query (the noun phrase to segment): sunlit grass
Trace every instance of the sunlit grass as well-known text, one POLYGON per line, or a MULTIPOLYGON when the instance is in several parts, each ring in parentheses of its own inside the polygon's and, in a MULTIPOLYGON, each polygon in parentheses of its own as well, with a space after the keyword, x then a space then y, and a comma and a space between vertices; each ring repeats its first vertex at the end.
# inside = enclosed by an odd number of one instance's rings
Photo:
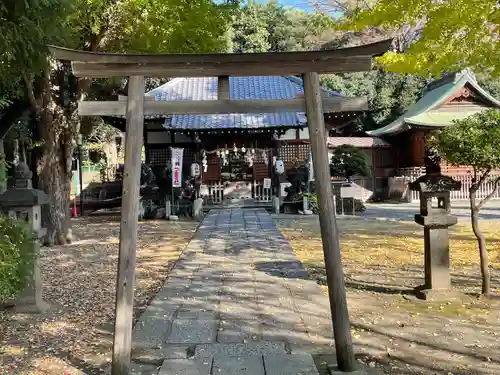
MULTIPOLYGON (((339 225, 342 259, 344 263, 368 267, 373 266, 384 266, 393 267, 415 265, 422 265, 424 252, 423 233, 423 228, 417 224, 405 222, 370 220, 341 220, 339 225)), ((297 225, 286 225, 281 228, 282 232, 289 241, 298 257, 305 263, 317 263, 323 261, 321 237, 318 226, 301 228, 297 225)), ((479 254, 476 240, 469 224, 458 224, 450 229, 450 259, 453 267, 473 266, 479 264, 479 254)), ((500 267, 500 224, 496 221, 481 221, 481 227, 486 237, 489 256, 490 266, 496 268, 500 267)))
MULTIPOLYGON (((415 223, 398 221, 364 220, 338 220, 342 259, 344 269, 355 274, 358 282, 367 282, 372 285, 377 284, 383 287, 403 287, 401 277, 410 269, 423 271, 424 259, 424 249, 423 228, 415 223), (377 275, 375 283, 373 276, 377 275)), ((279 227, 292 246, 295 253, 309 271, 311 277, 324 285, 325 277, 323 251, 319 223, 297 221, 278 221, 279 227)), ((500 307, 498 301, 479 301, 473 300, 461 301, 420 303, 398 297, 393 302, 397 308, 412 314, 438 314, 442 316, 459 316, 478 321, 488 319, 488 311, 494 307, 500 307)), ((450 228, 450 255, 452 271, 470 274, 471 270, 479 275, 479 253, 476 239, 469 224, 462 223, 450 228)), ((500 269, 500 226, 498 221, 482 221, 480 224, 487 240, 487 247, 491 269, 500 269)), ((492 285, 493 291, 497 291, 498 285, 492 285)), ((415 287, 422 280, 414 280, 415 287)), ((476 287, 480 288, 480 282, 478 278, 476 287)), ((416 277, 414 272, 410 277, 416 277)))

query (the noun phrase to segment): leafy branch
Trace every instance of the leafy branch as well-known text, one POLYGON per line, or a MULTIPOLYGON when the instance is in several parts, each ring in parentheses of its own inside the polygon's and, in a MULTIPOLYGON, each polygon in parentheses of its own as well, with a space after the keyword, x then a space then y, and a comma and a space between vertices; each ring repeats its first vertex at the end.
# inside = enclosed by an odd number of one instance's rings
POLYGON ((429 140, 430 145, 436 147, 441 155, 451 164, 457 166, 468 165, 473 168, 473 180, 469 190, 469 198, 471 214, 471 222, 473 230, 478 242, 483 285, 482 286, 482 293, 486 295, 490 294, 490 279, 488 265, 488 254, 486 248, 486 239, 479 226, 479 213, 481 209, 498 191, 500 184, 500 176, 496 176, 492 182, 492 190, 482 199, 478 201, 477 192, 487 181, 493 172, 500 170, 500 109, 490 109, 458 121, 434 134, 429 140))

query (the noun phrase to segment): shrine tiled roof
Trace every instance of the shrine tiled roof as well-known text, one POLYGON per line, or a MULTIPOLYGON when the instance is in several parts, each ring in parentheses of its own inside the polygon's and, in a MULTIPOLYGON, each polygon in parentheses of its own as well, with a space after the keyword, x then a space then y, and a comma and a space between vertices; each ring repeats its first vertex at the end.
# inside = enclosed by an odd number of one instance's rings
POLYGON ((407 131, 413 127, 428 128, 438 128, 450 125, 456 120, 460 120, 489 107, 500 108, 500 102, 491 95, 479 85, 473 73, 469 69, 456 74, 448 76, 429 85, 420 100, 409 108, 409 109, 393 122, 376 130, 365 132, 371 136, 388 136, 407 131), (448 98, 467 85, 473 89, 486 105, 482 104, 463 104, 456 106, 444 106, 448 98))
MULTIPOLYGON (((186 129, 190 130, 213 129, 256 129, 282 127, 301 127, 306 126, 306 118, 304 112, 282 112, 278 113, 255 114, 253 113, 245 114, 184 115, 173 115, 165 117, 164 128, 169 130, 186 129)), ((229 77, 230 99, 235 100, 284 99, 293 99, 303 94, 303 82, 299 77, 280 76, 251 76, 247 77, 229 77)), ((151 96, 158 100, 176 101, 191 100, 217 100, 218 83, 217 77, 191 77, 187 78, 176 78, 159 87, 148 92, 145 96, 151 96)), ((330 96, 343 96, 337 93, 324 89, 325 93, 330 96)))

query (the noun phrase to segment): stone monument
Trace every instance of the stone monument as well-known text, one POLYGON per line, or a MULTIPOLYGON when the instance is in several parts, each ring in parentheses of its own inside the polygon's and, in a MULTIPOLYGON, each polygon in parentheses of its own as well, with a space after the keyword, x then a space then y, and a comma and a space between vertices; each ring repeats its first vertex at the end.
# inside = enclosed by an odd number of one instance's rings
POLYGON ((197 221, 202 221, 203 217, 203 200, 202 198, 198 198, 194 200, 193 205, 193 218, 197 221))
POLYGON ((38 238, 33 242, 35 256, 34 269, 25 289, 21 294, 12 304, 15 310, 21 312, 43 312, 48 308, 48 304, 43 301, 42 294, 39 258, 40 243, 39 239, 45 235, 45 231, 42 227, 41 222, 41 205, 49 204, 49 198, 43 191, 32 188, 32 173, 24 162, 20 162, 17 166, 15 172, 15 187, 9 189, 0 196, 0 212, 18 220, 25 220, 30 226, 38 238))
POLYGON ((415 222, 424 227, 424 258, 425 280, 424 285, 417 287, 416 292, 417 296, 424 299, 452 296, 450 274, 449 237, 448 228, 457 223, 457 218, 451 215, 450 192, 461 188, 461 183, 447 176, 441 174, 440 163, 440 158, 436 151, 430 151, 425 159, 426 173, 410 184, 410 189, 419 192, 420 200, 420 213, 415 215, 415 222), (437 199, 437 206, 433 206, 433 199, 437 199))

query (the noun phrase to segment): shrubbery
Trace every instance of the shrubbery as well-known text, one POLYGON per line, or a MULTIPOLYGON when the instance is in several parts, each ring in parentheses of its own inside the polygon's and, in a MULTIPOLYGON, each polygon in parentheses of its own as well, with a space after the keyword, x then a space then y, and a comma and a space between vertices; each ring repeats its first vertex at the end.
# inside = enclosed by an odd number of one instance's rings
POLYGON ((304 193, 299 194, 300 199, 302 200, 304 196, 308 197, 309 206, 309 210, 311 210, 315 215, 319 214, 318 198, 316 194, 304 192, 304 193))
POLYGON ((33 233, 25 223, 20 221, 14 220, 4 216, 0 216, 0 301, 6 301, 15 297, 25 288, 28 279, 33 271, 35 256, 33 244, 34 238, 33 233))

